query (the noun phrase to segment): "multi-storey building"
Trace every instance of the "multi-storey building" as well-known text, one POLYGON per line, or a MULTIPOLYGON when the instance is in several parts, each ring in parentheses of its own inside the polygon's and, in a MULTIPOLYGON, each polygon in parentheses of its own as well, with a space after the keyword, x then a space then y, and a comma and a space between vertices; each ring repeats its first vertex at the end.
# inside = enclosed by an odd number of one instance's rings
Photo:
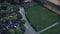
MULTIPOLYGON (((35 0, 33 1, 37 1, 36 2, 41 4, 41 1, 43 5, 54 12, 60 15, 60 0, 35 0)), ((25 0, 25 2, 31 2, 32 0, 25 0)))
POLYGON ((56 13, 60 15, 60 0, 39 0, 37 1, 41 1, 45 7, 46 7, 56 13))
POLYGON ((46 3, 45 1, 44 6, 51 10, 60 15, 60 0, 46 0, 46 3))

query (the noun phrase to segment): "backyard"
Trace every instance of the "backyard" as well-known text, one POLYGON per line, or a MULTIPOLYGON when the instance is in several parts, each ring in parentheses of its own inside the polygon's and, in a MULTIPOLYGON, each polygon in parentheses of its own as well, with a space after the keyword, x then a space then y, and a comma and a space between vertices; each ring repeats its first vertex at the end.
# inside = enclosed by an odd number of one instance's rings
POLYGON ((59 16, 58 16, 50 10, 48 10, 48 9, 37 4, 30 7, 26 7, 25 10, 26 8, 26 16, 27 16, 29 20, 31 25, 37 30, 35 31, 39 31, 45 28, 46 27, 47 27, 52 24, 58 21, 59 20, 59 16))

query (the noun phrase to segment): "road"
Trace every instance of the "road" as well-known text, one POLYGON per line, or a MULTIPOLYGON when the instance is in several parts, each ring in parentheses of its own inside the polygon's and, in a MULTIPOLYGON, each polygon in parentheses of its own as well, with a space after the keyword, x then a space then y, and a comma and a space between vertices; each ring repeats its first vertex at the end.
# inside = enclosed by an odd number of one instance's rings
POLYGON ((22 16, 22 20, 25 20, 25 24, 24 24, 26 28, 25 33, 23 34, 38 34, 33 28, 28 21, 25 15, 25 11, 23 7, 20 7, 20 11, 19 11, 22 16))

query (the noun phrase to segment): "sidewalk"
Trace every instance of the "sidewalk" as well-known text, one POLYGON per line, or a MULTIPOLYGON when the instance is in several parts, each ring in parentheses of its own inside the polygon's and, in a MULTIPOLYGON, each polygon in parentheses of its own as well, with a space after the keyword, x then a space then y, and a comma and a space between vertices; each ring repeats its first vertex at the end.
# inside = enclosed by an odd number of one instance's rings
POLYGON ((27 19, 25 15, 25 13, 24 8, 20 8, 20 11, 19 11, 22 16, 22 20, 25 20, 25 24, 24 25, 26 28, 26 30, 24 34, 37 34, 37 33, 30 24, 27 19))

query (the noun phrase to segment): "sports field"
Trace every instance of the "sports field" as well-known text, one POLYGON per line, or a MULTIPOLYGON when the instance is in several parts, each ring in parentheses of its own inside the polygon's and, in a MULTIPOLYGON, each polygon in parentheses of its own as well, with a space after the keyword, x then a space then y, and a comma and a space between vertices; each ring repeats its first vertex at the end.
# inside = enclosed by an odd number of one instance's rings
POLYGON ((58 21, 59 19, 57 15, 51 11, 46 8, 43 7, 39 5, 34 5, 30 7, 26 7, 26 16, 27 16, 29 20, 31 25, 38 31, 39 31, 44 28, 58 21))
POLYGON ((60 34, 60 24, 56 26, 40 34, 60 34))

